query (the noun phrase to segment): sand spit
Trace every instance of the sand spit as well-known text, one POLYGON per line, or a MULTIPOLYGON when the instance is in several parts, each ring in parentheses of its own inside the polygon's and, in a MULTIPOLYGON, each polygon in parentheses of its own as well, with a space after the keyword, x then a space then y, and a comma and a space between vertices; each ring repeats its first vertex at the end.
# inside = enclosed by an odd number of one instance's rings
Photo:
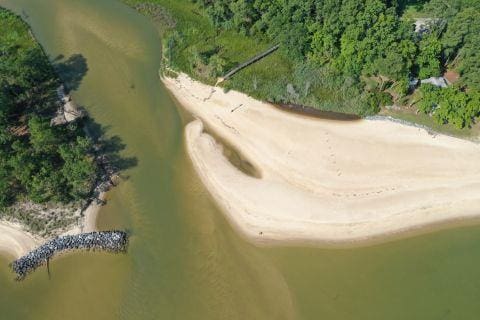
POLYGON ((267 103, 260 102, 234 90, 224 94, 222 89, 204 85, 181 73, 177 78, 164 78, 164 83, 183 106, 198 119, 186 126, 186 146, 195 168, 207 188, 232 223, 244 234, 252 239, 267 242, 302 241, 341 243, 368 239, 461 219, 480 217, 480 145, 471 142, 443 135, 431 135, 426 130, 389 121, 362 120, 349 122, 315 119, 282 111, 267 103), (204 127, 238 151, 260 174, 260 179, 247 175, 230 163, 222 151, 222 145, 205 131, 204 127))

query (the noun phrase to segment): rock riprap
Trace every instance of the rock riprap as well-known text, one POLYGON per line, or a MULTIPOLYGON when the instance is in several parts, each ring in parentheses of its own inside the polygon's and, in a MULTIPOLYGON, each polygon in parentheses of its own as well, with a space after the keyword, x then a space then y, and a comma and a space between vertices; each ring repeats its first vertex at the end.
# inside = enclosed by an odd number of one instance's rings
POLYGON ((128 232, 115 230, 116 231, 108 231, 85 233, 76 235, 62 236, 49 241, 22 257, 12 263, 11 266, 13 270, 17 275, 18 280, 24 279, 28 274, 44 264, 55 255, 62 252, 74 250, 99 250, 117 253, 122 252, 126 252, 128 245, 128 232))

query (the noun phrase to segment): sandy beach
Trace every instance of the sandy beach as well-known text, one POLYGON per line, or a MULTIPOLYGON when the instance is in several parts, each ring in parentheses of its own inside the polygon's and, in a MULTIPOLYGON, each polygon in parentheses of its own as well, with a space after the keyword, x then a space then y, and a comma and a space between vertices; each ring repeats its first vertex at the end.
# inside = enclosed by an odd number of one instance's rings
MULTIPOLYGON (((21 224, 4 221, 0 221, 0 254, 5 253, 17 259, 31 251, 49 239, 34 235, 24 229, 21 224)), ((98 214, 102 205, 94 201, 83 211, 83 218, 80 224, 73 226, 60 235, 73 235, 88 232, 96 231, 96 222, 98 214)), ((105 193, 101 193, 98 199, 105 200, 105 193)))
POLYGON ((13 256, 14 258, 18 258, 37 247, 42 241, 42 239, 34 236, 31 234, 23 230, 21 226, 18 224, 0 221, 0 253, 6 253, 13 256))
POLYGON ((449 222, 480 217, 480 145, 448 136, 429 134, 426 130, 389 121, 362 120, 354 121, 336 121, 311 118, 286 112, 235 91, 224 93, 222 89, 204 85, 182 74, 177 78, 164 78, 163 82, 184 108, 198 119, 187 125, 185 132, 186 147, 198 174, 208 190, 234 226, 251 239, 265 242, 302 241, 342 243, 376 238, 449 222), (258 174, 254 176, 246 174, 233 165, 224 154, 222 145, 218 140, 225 142, 253 166, 258 174))

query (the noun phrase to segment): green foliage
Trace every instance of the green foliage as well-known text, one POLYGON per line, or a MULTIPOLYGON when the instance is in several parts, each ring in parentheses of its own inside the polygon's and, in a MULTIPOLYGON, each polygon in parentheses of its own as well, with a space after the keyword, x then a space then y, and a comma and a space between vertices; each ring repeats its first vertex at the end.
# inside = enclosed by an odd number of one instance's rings
POLYGON ((437 123, 441 124, 445 124, 449 123, 458 128, 470 127, 474 123, 474 119, 480 115, 480 95, 477 93, 467 93, 460 90, 456 87, 449 87, 444 89, 428 84, 421 85, 422 100, 418 104, 418 109, 424 113, 432 114, 437 123))
POLYGON ((441 90, 440 88, 430 84, 423 84, 420 88, 420 90, 422 97, 417 106, 418 110, 426 114, 432 113, 438 105, 440 98, 440 94, 441 90))
POLYGON ((360 114, 362 116, 368 116, 373 115, 379 112, 381 107, 392 104, 392 97, 388 93, 382 92, 374 91, 372 92, 367 92, 362 95, 359 103, 362 107, 360 114))
POLYGON ((431 33, 426 36, 420 41, 419 50, 420 52, 417 58, 417 62, 419 69, 419 75, 420 79, 424 79, 432 77, 437 77, 441 75, 441 69, 440 60, 442 49, 442 45, 440 41, 435 33, 431 33))
POLYGON ((451 0, 447 1, 443 0, 431 0, 426 3, 425 7, 425 11, 428 12, 438 18, 449 20, 455 17, 461 11, 466 8, 472 8, 480 11, 480 2, 477 0, 451 0))
POLYGON ((83 130, 83 123, 52 126, 50 122, 59 105, 56 91, 59 81, 43 50, 30 35, 28 27, 19 18, 8 11, 0 8, 0 81, 0 209, 10 205, 18 199, 28 199, 38 203, 50 201, 67 202, 85 197, 91 190, 98 169, 96 164, 92 159, 92 147, 83 130))
POLYGON ((397 81, 393 87, 393 91, 397 94, 398 94, 399 98, 403 98, 408 94, 410 87, 409 83, 409 79, 406 77, 402 79, 398 81, 397 81))
POLYGON ((461 73, 461 85, 475 91, 480 91, 480 60, 478 53, 480 34, 479 0, 426 0, 422 1, 404 0, 361 0, 307 0, 275 1, 247 0, 123 0, 135 7, 146 1, 161 6, 175 22, 175 30, 169 30, 164 38, 164 51, 171 67, 208 83, 215 83, 215 78, 233 67, 278 42, 281 49, 274 54, 252 65, 238 73, 224 84, 225 88, 239 90, 258 98, 275 102, 303 104, 324 110, 362 114, 372 114, 379 110, 378 106, 388 104, 389 95, 380 91, 388 89, 396 98, 401 98, 408 94, 410 79, 440 76, 445 68, 455 68, 461 73), (418 16, 433 18, 431 30, 421 35, 415 33, 412 20, 405 16, 406 10, 410 10, 409 17, 418 16), (390 85, 371 91, 367 90, 364 81, 370 78, 379 79, 390 85))
POLYGON ((459 92, 452 88, 447 88, 449 89, 441 90, 441 95, 440 99, 439 106, 434 113, 434 117, 438 123, 451 123, 457 127, 462 128, 469 124, 467 122, 469 117, 465 114, 465 110, 467 103, 467 97, 465 93, 459 92))
POLYGON ((208 64, 210 68, 210 76, 213 77, 218 77, 220 76, 226 71, 225 68, 227 64, 226 60, 215 54, 209 58, 209 60, 208 64))
POLYGON ((177 49, 183 46, 182 41, 183 40, 180 34, 176 31, 172 31, 164 36, 162 44, 164 60, 166 60, 167 66, 171 67, 174 61, 173 57, 177 56, 181 53, 177 52, 177 49))
POLYGON ((7 206, 11 201, 12 198, 14 197, 12 187, 10 184, 9 173, 7 169, 7 165, 2 157, 1 159, 0 157, 0 208, 7 206))
POLYGON ((30 144, 36 152, 42 152, 40 151, 51 152, 55 149, 58 143, 59 139, 53 127, 50 126, 50 122, 47 118, 42 118, 36 115, 32 115, 28 122, 28 126, 30 135, 30 144))
POLYGON ((88 156, 92 149, 92 143, 90 139, 84 137, 78 136, 76 141, 71 141, 67 144, 62 144, 59 149, 60 155, 64 162, 62 169, 61 168, 62 174, 65 178, 69 187, 70 195, 75 199, 79 199, 88 196, 95 178, 97 169, 96 168, 96 164, 91 156, 88 156))
POLYGON ((452 19, 443 38, 444 46, 444 53, 449 59, 453 59, 453 62, 458 64, 458 69, 462 76, 463 83, 473 89, 480 91, 480 55, 479 51, 480 45, 480 9, 469 7, 461 11, 452 19))
POLYGON ((440 19, 446 27, 440 38, 443 48, 443 59, 445 64, 449 64, 460 72, 462 84, 476 91, 480 91, 480 53, 478 49, 480 46, 480 1, 474 0, 453 0, 449 1, 437 0, 431 0, 427 7, 428 11, 440 19))

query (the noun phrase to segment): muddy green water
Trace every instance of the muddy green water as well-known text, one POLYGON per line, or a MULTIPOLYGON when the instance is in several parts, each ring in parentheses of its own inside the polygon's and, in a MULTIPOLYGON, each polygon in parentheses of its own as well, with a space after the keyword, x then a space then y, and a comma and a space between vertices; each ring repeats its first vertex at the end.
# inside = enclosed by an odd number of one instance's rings
POLYGON ((102 209, 99 224, 100 228, 123 227, 134 231, 128 255, 89 253, 72 254, 51 262, 51 277, 42 269, 23 282, 16 283, 8 269, 8 258, 0 259, 0 319, 69 319, 308 319, 480 319, 480 227, 459 228, 386 244, 354 249, 276 248, 258 248, 246 242, 235 233, 215 207, 193 171, 184 150, 182 134, 183 123, 176 106, 157 78, 160 50, 158 33, 148 20, 115 0, 0 0, 1 4, 25 16, 37 37, 51 56, 81 54, 87 59, 88 71, 74 95, 75 99, 87 108, 96 121, 107 127, 109 136, 118 135, 126 146, 124 157, 137 157, 138 165, 125 173, 130 177, 108 195, 108 206, 102 209))

